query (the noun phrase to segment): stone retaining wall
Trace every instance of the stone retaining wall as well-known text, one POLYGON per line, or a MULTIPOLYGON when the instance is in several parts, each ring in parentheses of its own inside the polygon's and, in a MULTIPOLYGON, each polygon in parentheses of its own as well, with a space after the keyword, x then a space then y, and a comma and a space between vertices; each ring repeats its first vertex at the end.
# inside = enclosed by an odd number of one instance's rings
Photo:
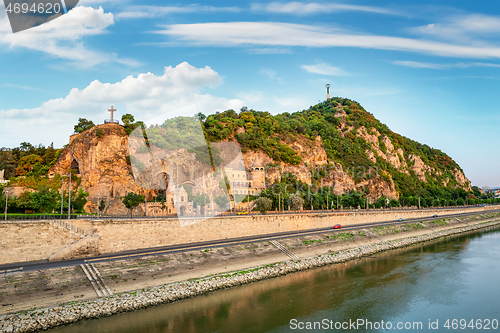
POLYGON ((215 217, 203 220, 198 220, 186 218, 179 220, 175 219, 105 220, 93 221, 93 232, 99 235, 99 253, 109 253, 137 249, 163 246, 186 243, 207 241, 289 231, 328 227, 338 224, 345 226, 374 222, 382 222, 402 218, 406 219, 430 217, 435 214, 439 215, 456 214, 467 212, 476 212, 500 208, 497 206, 489 206, 461 209, 409 210, 362 211, 352 212, 317 213, 297 214, 278 214, 222 217, 215 217))
POLYGON ((58 227, 49 221, 23 222, 8 222, 0 222, 0 264, 16 262, 40 260, 45 259, 80 239, 81 235, 74 233, 63 227, 58 227))

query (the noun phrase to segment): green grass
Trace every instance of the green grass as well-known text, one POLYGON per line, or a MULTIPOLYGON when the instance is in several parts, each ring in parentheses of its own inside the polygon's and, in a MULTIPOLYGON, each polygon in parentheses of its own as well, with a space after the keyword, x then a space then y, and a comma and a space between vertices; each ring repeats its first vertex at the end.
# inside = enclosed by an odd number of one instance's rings
POLYGON ((309 244, 320 243, 323 241, 321 240, 305 240, 304 239, 303 244, 307 245, 309 244))
POLYGON ((429 223, 440 225, 442 226, 447 224, 446 220, 444 219, 440 220, 442 219, 438 220, 436 220, 429 223))
POLYGON ((346 233, 340 233, 334 236, 334 239, 342 241, 348 241, 354 239, 356 236, 352 233, 344 232, 346 233))
POLYGON ((413 223, 411 224, 410 224, 402 226, 402 229, 405 231, 413 230, 417 230, 425 228, 421 223, 413 223))

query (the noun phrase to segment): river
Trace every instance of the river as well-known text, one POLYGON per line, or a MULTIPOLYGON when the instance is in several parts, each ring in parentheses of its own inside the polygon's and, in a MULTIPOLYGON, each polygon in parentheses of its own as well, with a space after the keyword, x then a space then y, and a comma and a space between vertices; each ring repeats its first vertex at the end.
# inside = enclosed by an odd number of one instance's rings
POLYGON ((374 332, 400 331, 421 331, 480 331, 489 326, 489 331, 499 331, 500 309, 500 230, 491 229, 412 247, 382 253, 373 257, 292 274, 155 307, 77 323, 52 329, 51 333, 108 332, 130 333, 179 332, 185 333, 204 332, 275 332, 314 331, 349 332, 353 331, 374 332))

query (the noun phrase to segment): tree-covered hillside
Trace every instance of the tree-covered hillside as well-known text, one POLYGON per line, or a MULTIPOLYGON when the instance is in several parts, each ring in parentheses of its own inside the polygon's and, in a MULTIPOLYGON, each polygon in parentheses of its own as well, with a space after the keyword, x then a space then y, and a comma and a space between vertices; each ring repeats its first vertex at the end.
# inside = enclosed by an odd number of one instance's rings
MULTIPOLYGON (((201 114, 197 115, 203 123, 208 140, 213 141, 225 140, 233 136, 240 143, 243 153, 249 149, 260 149, 275 160, 295 165, 301 162, 301 156, 286 144, 295 141, 300 136, 313 140, 319 135, 329 159, 342 165, 344 169, 364 167, 377 167, 381 177, 392 176, 397 190, 402 196, 409 195, 431 196, 444 190, 451 193, 458 187, 462 187, 454 175, 453 170, 463 171, 456 162, 443 152, 405 137, 392 131, 356 102, 348 99, 336 97, 302 111, 272 115, 268 112, 250 110, 243 108, 239 113, 231 110, 207 116, 201 114), (407 171, 397 169, 390 163, 379 157, 374 163, 365 151, 373 151, 372 145, 357 134, 362 126, 369 132, 380 133, 379 140, 384 135, 388 137, 397 151, 400 147, 405 154, 399 158, 407 159, 412 155, 420 157, 423 162, 434 170, 425 181, 420 180, 413 170, 407 169, 407 171), (344 129, 340 127, 344 120, 344 129)), ((353 173, 357 182, 363 180, 357 173, 353 173)), ((380 150, 385 151, 384 143, 380 142, 380 150)), ((411 165, 409 159, 406 164, 411 165)))

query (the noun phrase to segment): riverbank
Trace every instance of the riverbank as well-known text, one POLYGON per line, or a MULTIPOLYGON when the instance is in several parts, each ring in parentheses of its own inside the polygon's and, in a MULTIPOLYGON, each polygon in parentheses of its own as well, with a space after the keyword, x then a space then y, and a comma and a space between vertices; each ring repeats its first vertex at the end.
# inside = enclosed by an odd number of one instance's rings
MULTIPOLYGON (((38 330, 86 319, 112 315, 114 313, 133 310, 202 294, 208 292, 231 287, 312 268, 346 261, 388 250, 402 247, 498 225, 500 221, 497 216, 483 217, 481 222, 475 217, 460 220, 450 225, 446 225, 446 221, 441 220, 436 223, 425 226, 416 223, 396 227, 392 226, 373 228, 369 231, 374 234, 366 242, 358 241, 358 246, 343 250, 335 251, 329 246, 332 252, 295 261, 287 261, 214 275, 192 280, 173 283, 153 288, 118 294, 109 297, 91 300, 68 303, 57 307, 32 310, 0 317, 2 321, 2 331, 11 332, 21 332, 38 330), (384 241, 380 243, 380 237, 385 237, 384 241)), ((319 239, 311 239, 301 243, 307 246, 300 248, 287 245, 298 255, 301 249, 305 253, 317 252, 327 247, 315 246, 319 239)), ((335 244, 336 249, 344 243, 345 248, 357 243, 352 239, 343 243, 335 244)), ((342 237, 354 237, 354 233, 344 232, 342 237)), ((360 238, 366 237, 362 232, 357 232, 360 238)))

